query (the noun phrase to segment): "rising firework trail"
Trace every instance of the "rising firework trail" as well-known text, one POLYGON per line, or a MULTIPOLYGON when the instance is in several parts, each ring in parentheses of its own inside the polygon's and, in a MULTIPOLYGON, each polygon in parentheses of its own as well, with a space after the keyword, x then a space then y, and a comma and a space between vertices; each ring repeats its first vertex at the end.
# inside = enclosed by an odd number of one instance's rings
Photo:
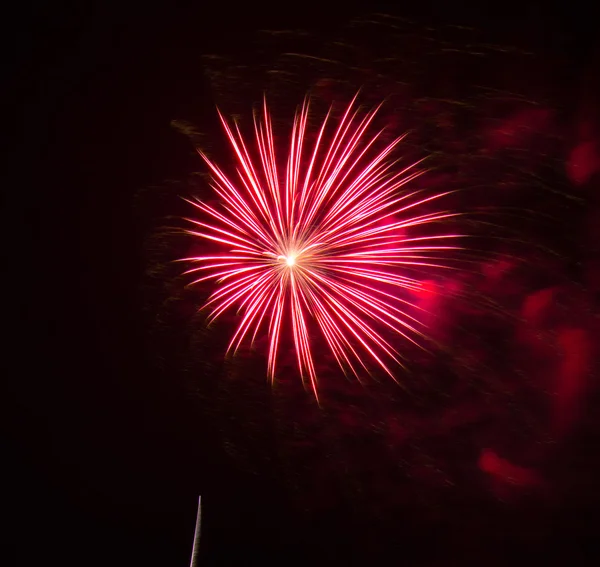
POLYGON ((394 333, 415 344, 425 336, 407 292, 421 290, 421 282, 409 275, 419 270, 442 266, 456 234, 413 235, 418 228, 456 216, 450 211, 425 212, 432 202, 448 194, 425 195, 421 190, 405 190, 405 186, 423 173, 420 161, 402 168, 392 156, 404 135, 376 150, 383 130, 370 133, 378 107, 364 114, 355 106, 356 96, 332 129, 331 109, 313 136, 308 129, 309 104, 307 99, 296 113, 286 154, 278 156, 282 144, 275 140, 270 114, 265 101, 261 118, 255 114, 253 140, 245 139, 237 124, 232 125, 219 113, 220 119, 236 160, 236 175, 229 175, 199 151, 212 173, 212 187, 220 201, 214 206, 205 202, 189 201, 202 215, 189 221, 196 226, 188 234, 215 242, 215 253, 183 259, 195 265, 185 273, 200 276, 193 283, 210 280, 216 283, 208 302, 211 322, 230 309, 237 309, 242 317, 227 350, 235 352, 245 340, 252 341, 266 331, 269 340, 268 375, 273 381, 281 343, 288 329, 293 340, 299 373, 318 397, 314 353, 313 327, 326 342, 340 366, 360 377, 361 368, 368 372, 368 363, 377 365, 395 380, 393 365, 402 363, 398 347, 390 341, 394 333))
POLYGON ((197 567, 198 563, 199 548, 201 529, 201 496, 199 496, 198 501, 195 530, 194 531, 194 537, 192 550, 190 567, 197 567))

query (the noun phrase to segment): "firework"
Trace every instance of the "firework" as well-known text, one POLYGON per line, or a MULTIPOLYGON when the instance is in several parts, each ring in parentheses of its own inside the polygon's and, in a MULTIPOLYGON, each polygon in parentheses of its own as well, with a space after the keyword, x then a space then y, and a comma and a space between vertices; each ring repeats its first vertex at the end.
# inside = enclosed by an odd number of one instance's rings
POLYGON ((392 156, 404 136, 382 145, 382 130, 371 132, 378 107, 364 114, 356 105, 355 96, 339 120, 333 120, 331 108, 315 133, 308 127, 309 105, 306 99, 295 115, 286 156, 278 155, 270 113, 265 101, 261 117, 255 113, 252 143, 247 142, 237 124, 230 125, 220 112, 221 122, 235 157, 236 175, 230 176, 200 151, 212 174, 211 185, 220 201, 215 205, 199 201, 188 201, 203 215, 190 221, 195 227, 188 234, 215 242, 216 253, 183 259, 195 264, 188 272, 200 276, 193 283, 211 280, 216 284, 206 306, 211 308, 209 322, 233 308, 242 315, 227 350, 235 352, 245 340, 252 342, 261 334, 268 334, 268 376, 274 380, 282 337, 288 333, 293 340, 299 373, 318 397, 314 353, 314 336, 320 334, 343 370, 358 376, 375 363, 395 380, 393 365, 403 365, 398 347, 390 341, 395 334, 418 345, 424 335, 409 293, 422 289, 419 280, 410 276, 416 270, 439 266, 457 234, 414 235, 413 230, 457 215, 448 211, 424 212, 430 203, 449 193, 426 195, 420 190, 408 191, 403 187, 422 174, 421 160, 402 168, 392 156))

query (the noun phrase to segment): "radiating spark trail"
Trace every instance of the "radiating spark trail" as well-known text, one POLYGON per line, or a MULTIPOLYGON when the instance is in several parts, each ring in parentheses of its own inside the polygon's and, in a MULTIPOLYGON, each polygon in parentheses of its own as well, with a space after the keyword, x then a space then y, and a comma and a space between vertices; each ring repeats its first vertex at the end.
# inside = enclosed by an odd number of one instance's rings
POLYGON ((236 123, 232 127, 219 112, 220 119, 235 156, 237 176, 229 176, 200 151, 212 174, 212 186, 220 201, 216 207, 199 201, 188 201, 202 213, 202 219, 188 219, 196 227, 188 233, 214 242, 220 252, 183 259, 198 265, 185 272, 200 275, 193 283, 212 280, 216 286, 206 305, 212 309, 208 320, 213 320, 232 307, 243 315, 227 349, 235 352, 246 338, 253 340, 263 329, 269 337, 268 374, 274 380, 282 337, 289 323, 300 376, 308 381, 318 400, 316 373, 311 330, 315 324, 340 366, 359 377, 359 366, 368 371, 367 358, 395 379, 391 363, 402 364, 401 355, 388 337, 396 333, 415 344, 424 336, 414 312, 416 307, 403 297, 406 291, 421 290, 421 283, 408 274, 425 267, 443 267, 444 256, 460 247, 449 244, 460 235, 444 233, 428 236, 409 237, 407 233, 416 227, 447 220, 458 215, 450 211, 424 212, 424 207, 449 193, 424 196, 421 190, 407 191, 402 188, 424 172, 418 168, 422 160, 396 171, 397 162, 389 158, 405 136, 399 137, 376 152, 375 148, 383 131, 368 134, 379 107, 362 116, 353 99, 329 138, 327 134, 332 112, 327 114, 310 149, 307 131, 309 106, 307 99, 295 115, 284 168, 282 167, 267 105, 263 104, 262 117, 254 116, 254 148, 246 142, 236 123))

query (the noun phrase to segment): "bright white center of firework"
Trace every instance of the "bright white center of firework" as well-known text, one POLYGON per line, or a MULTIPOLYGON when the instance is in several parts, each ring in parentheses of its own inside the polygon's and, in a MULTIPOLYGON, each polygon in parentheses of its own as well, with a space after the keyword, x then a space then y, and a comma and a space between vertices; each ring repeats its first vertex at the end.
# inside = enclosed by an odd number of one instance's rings
POLYGON ((294 266, 296 262, 296 255, 294 254, 289 254, 286 256, 282 255, 277 258, 281 262, 285 262, 289 268, 294 266))

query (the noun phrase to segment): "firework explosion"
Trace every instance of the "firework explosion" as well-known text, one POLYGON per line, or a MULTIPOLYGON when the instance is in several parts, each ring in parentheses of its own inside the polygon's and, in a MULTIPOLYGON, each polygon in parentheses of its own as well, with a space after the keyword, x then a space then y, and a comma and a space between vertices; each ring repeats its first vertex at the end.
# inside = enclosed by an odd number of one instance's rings
POLYGON ((187 219, 196 226, 188 234, 217 243, 217 253, 183 259, 196 265, 186 272, 202 276, 192 283, 213 280, 216 287, 205 305, 211 307, 209 322, 235 307, 242 317, 227 350, 235 352, 245 339, 252 341, 266 328, 269 343, 268 374, 273 381, 283 336, 291 329, 299 373, 317 395, 317 375, 315 371, 313 325, 324 339, 342 369, 360 378, 360 368, 368 372, 368 363, 377 365, 395 380, 392 365, 402 365, 402 355, 388 337, 396 334, 415 344, 424 337, 417 307, 406 293, 422 290, 420 281, 409 276, 415 270, 441 266, 445 254, 456 247, 448 244, 457 234, 412 235, 413 230, 457 215, 449 211, 423 212, 424 205, 449 193, 426 195, 420 190, 408 191, 402 188, 423 173, 419 161, 403 168, 392 156, 404 135, 376 150, 383 131, 370 132, 378 107, 364 114, 355 105, 355 96, 330 134, 331 109, 314 137, 314 143, 309 143, 307 99, 297 112, 293 123, 285 167, 281 166, 269 111, 264 102, 262 120, 254 115, 254 149, 244 139, 236 123, 233 127, 218 113, 237 162, 237 175, 232 178, 201 152, 212 173, 212 186, 220 201, 216 207, 201 201, 188 201, 203 213, 205 220, 187 219))

